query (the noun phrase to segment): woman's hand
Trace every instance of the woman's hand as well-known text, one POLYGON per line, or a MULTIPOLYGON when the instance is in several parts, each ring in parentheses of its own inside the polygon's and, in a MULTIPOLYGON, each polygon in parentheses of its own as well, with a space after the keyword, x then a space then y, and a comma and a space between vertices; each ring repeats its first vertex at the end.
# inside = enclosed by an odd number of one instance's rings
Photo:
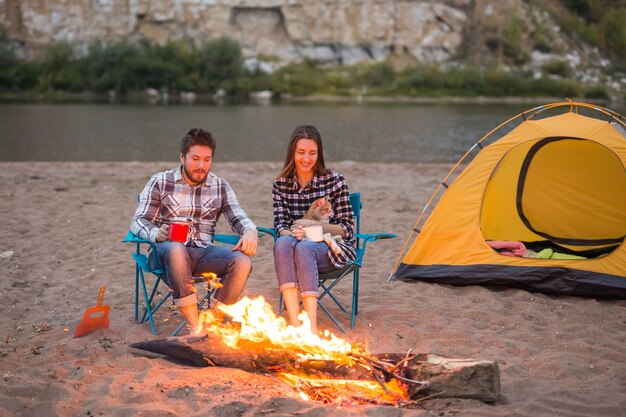
POLYGON ((301 225, 295 224, 291 227, 291 232, 293 237, 299 241, 303 240, 304 236, 305 238, 305 233, 304 229, 301 225))

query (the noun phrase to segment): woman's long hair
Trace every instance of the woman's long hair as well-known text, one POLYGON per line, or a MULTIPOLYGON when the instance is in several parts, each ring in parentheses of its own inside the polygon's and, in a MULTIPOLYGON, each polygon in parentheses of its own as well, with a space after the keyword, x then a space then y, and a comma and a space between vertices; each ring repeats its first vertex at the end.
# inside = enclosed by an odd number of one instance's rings
POLYGON ((295 166, 294 157, 298 140, 303 139, 309 139, 315 141, 317 145, 317 160, 314 169, 314 175, 320 175, 328 172, 324 160, 323 147, 321 135, 317 128, 312 125, 300 125, 296 127, 291 135, 287 149, 284 165, 277 178, 284 177, 288 178, 295 176, 295 166))

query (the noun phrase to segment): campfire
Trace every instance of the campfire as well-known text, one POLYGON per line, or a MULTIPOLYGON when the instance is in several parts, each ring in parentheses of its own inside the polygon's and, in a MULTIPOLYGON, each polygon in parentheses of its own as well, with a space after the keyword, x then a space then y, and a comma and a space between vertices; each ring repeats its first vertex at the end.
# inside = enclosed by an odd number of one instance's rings
POLYGON ((363 344, 351 344, 327 331, 318 336, 310 333, 308 318, 304 312, 299 316, 304 325, 297 328, 288 325, 285 319, 277 316, 263 297, 251 298, 244 297, 233 306, 219 305, 219 318, 210 310, 202 313, 201 324, 207 333, 207 338, 168 338, 135 343, 131 347, 163 354, 184 363, 194 366, 220 366, 236 368, 251 372, 271 374, 295 389, 301 399, 343 406, 370 403, 398 406, 406 406, 434 396, 475 398, 489 402, 497 400, 499 393, 499 377, 497 364, 492 361, 477 361, 469 359, 450 359, 431 354, 413 354, 409 352, 402 354, 371 354, 363 344))
POLYGON ((309 333, 310 324, 308 316, 303 311, 299 317, 303 324, 299 327, 290 326, 284 318, 276 316, 269 304, 261 296, 253 299, 245 297, 232 306, 220 305, 219 309, 231 319, 225 322, 216 319, 210 311, 202 313, 206 316, 199 321, 209 324, 206 332, 220 337, 227 346, 234 349, 251 349, 258 350, 292 352, 294 365, 290 366, 291 371, 276 369, 275 374, 280 380, 295 388, 304 400, 321 400, 328 403, 341 405, 358 402, 372 402, 396 405, 408 399, 407 388, 388 378, 394 374, 377 368, 374 360, 363 345, 353 345, 326 330, 321 337, 309 333), (358 367, 371 374, 372 380, 324 378, 318 373, 325 368, 331 373, 339 369, 353 369, 358 367), (309 375, 313 370, 317 370, 318 375, 309 375))

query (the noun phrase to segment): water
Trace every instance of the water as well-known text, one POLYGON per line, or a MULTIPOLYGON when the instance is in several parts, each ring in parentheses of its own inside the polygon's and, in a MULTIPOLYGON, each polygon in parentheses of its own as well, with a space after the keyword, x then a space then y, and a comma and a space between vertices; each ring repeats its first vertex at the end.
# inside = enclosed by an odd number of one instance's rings
POLYGON ((454 162, 474 143, 497 125, 523 111, 544 103, 515 105, 423 104, 400 105, 344 104, 227 105, 223 106, 178 105, 72 104, 0 104, 0 161, 177 161, 180 139, 190 127, 203 127, 213 132, 217 140, 216 159, 220 161, 283 161, 288 137, 296 125, 303 123, 316 125, 322 133, 326 160, 331 161, 348 160, 366 162, 454 162))

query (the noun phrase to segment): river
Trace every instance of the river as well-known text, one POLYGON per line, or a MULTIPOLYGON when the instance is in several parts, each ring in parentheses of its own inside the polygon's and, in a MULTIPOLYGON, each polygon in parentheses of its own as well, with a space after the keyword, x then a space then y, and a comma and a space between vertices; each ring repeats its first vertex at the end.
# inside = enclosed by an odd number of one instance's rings
POLYGON ((331 161, 349 160, 364 162, 454 162, 475 142, 499 124, 523 111, 545 103, 515 104, 327 104, 219 105, 143 105, 107 104, 0 104, 0 161, 176 161, 181 136, 191 127, 203 127, 213 132, 217 140, 216 161, 282 161, 289 136, 296 125, 304 123, 316 125, 322 133, 326 160, 331 161))

